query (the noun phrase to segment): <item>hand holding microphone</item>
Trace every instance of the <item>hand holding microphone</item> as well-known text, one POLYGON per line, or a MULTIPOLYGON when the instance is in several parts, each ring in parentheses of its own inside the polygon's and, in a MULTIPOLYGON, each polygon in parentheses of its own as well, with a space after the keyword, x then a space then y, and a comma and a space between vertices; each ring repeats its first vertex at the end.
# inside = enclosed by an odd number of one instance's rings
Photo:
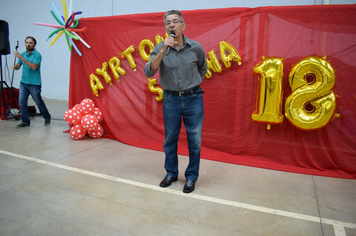
MULTIPOLYGON (((169 36, 170 37, 175 38, 175 32, 173 31, 172 30, 169 36)), ((167 56, 169 54, 171 47, 168 47, 166 54, 167 56)))

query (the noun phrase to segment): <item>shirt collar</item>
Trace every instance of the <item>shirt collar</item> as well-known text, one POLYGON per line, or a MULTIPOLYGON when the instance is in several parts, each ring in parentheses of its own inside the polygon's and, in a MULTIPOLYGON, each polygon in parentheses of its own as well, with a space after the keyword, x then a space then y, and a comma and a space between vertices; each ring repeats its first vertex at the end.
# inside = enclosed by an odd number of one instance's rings
POLYGON ((183 45, 188 44, 191 46, 192 44, 192 40, 188 38, 183 34, 182 37, 183 35, 183 42, 184 40, 183 45))
POLYGON ((26 55, 30 55, 34 53, 36 50, 35 48, 33 51, 29 53, 26 51, 26 55))

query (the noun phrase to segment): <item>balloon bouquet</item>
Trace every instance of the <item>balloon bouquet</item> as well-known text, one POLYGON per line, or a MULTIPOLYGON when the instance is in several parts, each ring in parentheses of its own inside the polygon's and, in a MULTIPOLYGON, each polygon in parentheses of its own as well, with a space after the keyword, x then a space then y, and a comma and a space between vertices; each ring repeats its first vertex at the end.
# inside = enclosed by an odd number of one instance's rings
POLYGON ((83 139, 87 133, 91 138, 97 139, 102 136, 104 131, 102 127, 99 123, 103 120, 103 116, 99 108, 96 108, 93 101, 88 98, 84 98, 79 104, 75 105, 72 109, 68 109, 64 114, 64 119, 68 124, 72 125, 70 130, 70 134, 73 139, 78 140, 83 139))
POLYGON ((72 52, 72 45, 80 57, 82 54, 78 49, 76 45, 72 39, 79 41, 84 44, 87 48, 91 48, 77 33, 86 31, 87 27, 81 28, 76 28, 79 24, 79 20, 74 17, 83 13, 80 11, 73 12, 72 7, 73 9, 73 4, 72 0, 70 0, 69 11, 67 8, 66 0, 62 0, 64 15, 61 15, 52 1, 53 10, 50 11, 53 17, 58 24, 59 25, 38 22, 34 22, 35 25, 44 26, 49 27, 56 28, 48 37, 48 39, 55 35, 57 36, 51 41, 50 47, 63 35, 65 35, 68 47, 70 52, 72 52))

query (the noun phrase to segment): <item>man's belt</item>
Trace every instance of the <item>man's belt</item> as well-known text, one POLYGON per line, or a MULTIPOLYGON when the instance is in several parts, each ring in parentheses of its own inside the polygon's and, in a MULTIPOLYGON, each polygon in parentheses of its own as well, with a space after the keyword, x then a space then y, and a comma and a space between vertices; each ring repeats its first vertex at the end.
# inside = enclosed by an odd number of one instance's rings
POLYGON ((200 87, 200 85, 197 86, 189 90, 181 91, 180 92, 176 91, 164 90, 167 92, 169 92, 173 94, 173 95, 177 95, 181 97, 194 94, 201 94, 205 92, 203 91, 197 91, 200 87))

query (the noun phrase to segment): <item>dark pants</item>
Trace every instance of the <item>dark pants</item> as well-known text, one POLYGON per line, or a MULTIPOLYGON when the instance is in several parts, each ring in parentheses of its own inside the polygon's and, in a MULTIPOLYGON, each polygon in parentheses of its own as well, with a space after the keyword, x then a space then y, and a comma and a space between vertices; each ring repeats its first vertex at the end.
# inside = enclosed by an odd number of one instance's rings
POLYGON ((28 111, 28 98, 30 94, 32 97, 39 109, 41 114, 45 119, 51 117, 41 96, 41 86, 37 85, 26 84, 21 82, 20 84, 19 95, 19 103, 21 115, 22 123, 26 124, 30 124, 30 121, 28 111))
MULTIPOLYGON (((163 98, 163 111, 165 131, 165 140, 163 147, 166 155, 165 162, 165 167, 167 174, 174 177, 178 176, 178 158, 177 154, 178 140, 181 127, 182 118, 187 131, 187 135, 189 152, 189 163, 185 173, 185 178, 188 180, 197 181, 199 174, 200 159, 203 119, 204 115, 203 100, 203 94, 194 94, 182 97, 174 95, 170 92, 165 91, 163 98)), ((201 91, 200 87, 197 91, 201 91)))

